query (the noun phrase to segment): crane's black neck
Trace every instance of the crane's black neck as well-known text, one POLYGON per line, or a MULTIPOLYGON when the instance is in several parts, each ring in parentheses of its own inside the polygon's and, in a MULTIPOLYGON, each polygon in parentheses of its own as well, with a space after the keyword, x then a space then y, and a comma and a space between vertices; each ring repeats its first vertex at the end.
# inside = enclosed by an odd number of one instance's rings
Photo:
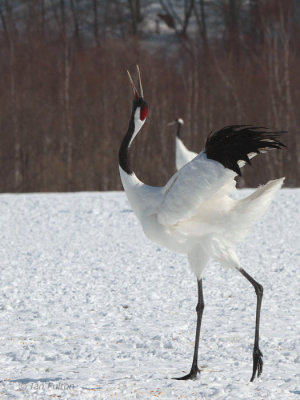
POLYGON ((130 167, 129 162, 128 154, 129 152, 129 148, 130 142, 135 130, 134 115, 135 109, 133 109, 127 132, 122 141, 119 151, 119 164, 120 166, 127 174, 132 175, 133 172, 130 167))
POLYGON ((122 141, 119 151, 119 164, 122 169, 129 175, 134 174, 130 167, 128 154, 129 152, 129 148, 134 137, 138 132, 145 121, 148 113, 148 106, 142 97, 138 97, 133 99, 132 112, 128 129, 122 141), (136 120, 139 126, 135 126, 135 114, 136 116, 136 120), (136 113, 139 111, 139 114, 136 113), (138 123, 140 120, 140 124, 138 123))
POLYGON ((176 135, 180 140, 181 136, 181 130, 182 124, 178 122, 177 123, 177 130, 176 135))

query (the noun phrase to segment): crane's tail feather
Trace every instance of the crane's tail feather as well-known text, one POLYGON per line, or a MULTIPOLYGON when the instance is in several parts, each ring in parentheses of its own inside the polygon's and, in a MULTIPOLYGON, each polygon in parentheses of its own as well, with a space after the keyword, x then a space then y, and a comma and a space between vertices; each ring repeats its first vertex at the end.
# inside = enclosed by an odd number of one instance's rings
POLYGON ((219 162, 226 168, 233 170, 240 176, 241 172, 240 168, 246 163, 251 164, 250 159, 256 155, 274 149, 280 149, 286 146, 277 138, 286 131, 270 131, 266 128, 246 125, 232 125, 224 127, 220 130, 210 134, 207 139, 205 147, 205 152, 208 158, 219 162))
POLYGON ((233 236, 229 239, 234 242, 240 242, 244 239, 252 227, 265 213, 269 207, 272 200, 283 184, 285 178, 279 178, 281 179, 272 180, 261 186, 250 195, 247 197, 237 202, 231 212, 231 216, 227 233, 233 236))

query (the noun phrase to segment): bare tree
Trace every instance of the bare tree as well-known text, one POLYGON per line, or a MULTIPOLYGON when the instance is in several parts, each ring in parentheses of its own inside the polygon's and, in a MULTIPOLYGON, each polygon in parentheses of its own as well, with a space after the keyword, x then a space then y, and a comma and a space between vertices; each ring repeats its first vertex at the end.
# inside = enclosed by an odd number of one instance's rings
POLYGON ((19 104, 18 103, 18 99, 16 79, 16 60, 15 41, 16 29, 12 13, 12 9, 9 0, 5 0, 5 9, 7 17, 1 11, 1 18, 6 35, 7 42, 9 51, 9 55, 10 99, 12 110, 12 125, 14 141, 14 190, 17 192, 21 191, 22 180, 21 153, 21 137, 19 128, 18 113, 19 104))
MULTIPOLYGON (((142 71, 145 95, 150 105, 150 115, 133 149, 132 162, 139 176, 146 182, 156 185, 164 184, 174 169, 174 136, 163 131, 166 123, 179 116, 185 120, 183 135, 186 145, 196 151, 201 150, 210 131, 232 123, 247 123, 290 131, 282 139, 289 150, 268 155, 268 163, 260 164, 259 156, 252 162, 261 169, 246 168, 241 185, 250 186, 282 174, 287 176, 286 185, 299 185, 300 147, 297 128, 300 123, 300 112, 296 105, 300 103, 300 75, 300 28, 295 16, 295 4, 293 0, 282 1, 252 0, 252 6, 257 5, 259 25, 263 36, 251 36, 252 23, 245 22, 251 11, 249 4, 236 0, 237 20, 234 24, 239 39, 229 43, 228 23, 222 16, 219 31, 226 34, 212 36, 209 26, 211 9, 206 1, 194 0, 191 13, 192 2, 181 3, 183 8, 176 8, 175 0, 161 0, 162 13, 173 15, 177 45, 169 52, 150 48, 140 41, 137 21, 137 36, 132 36, 132 16, 127 0, 94 0, 86 4, 83 15, 80 0, 29 0, 23 7, 22 18, 11 0, 2 0, 0 11, 0 149, 0 191, 121 190, 117 166, 118 147, 130 114, 130 99, 132 95, 124 71, 139 62, 142 71), (190 31, 192 17, 198 23, 199 33, 190 31), (183 38, 181 34, 185 22, 187 38, 183 38), (153 162, 160 173, 153 174, 153 162), (238 8, 243 3, 242 13, 238 8), (81 43, 78 47, 78 35, 81 43)), ((146 7, 139 12, 147 19, 146 7)), ((227 18, 231 12, 227 1, 227 18)))
POLYGON ((93 0, 93 30, 95 42, 98 47, 99 45, 99 28, 98 11, 98 0, 93 0))
POLYGON ((141 5, 140 0, 128 0, 128 3, 131 17, 132 25, 132 33, 135 35, 137 35, 138 29, 138 25, 142 20, 143 18, 141 12, 141 5))
POLYGON ((187 31, 191 16, 192 16, 192 12, 194 8, 195 0, 184 0, 183 15, 179 15, 179 14, 172 2, 172 0, 160 0, 160 3, 167 16, 170 16, 175 23, 174 24, 175 30, 177 34, 183 37, 187 37, 187 31), (177 28, 178 24, 180 27, 180 29, 177 28))
POLYGON ((81 46, 81 43, 79 29, 79 19, 77 5, 77 1, 74 2, 74 0, 70 0, 70 7, 72 12, 74 27, 74 34, 76 42, 79 47, 81 46))
POLYGON ((209 49, 208 48, 207 32, 206 23, 206 17, 204 0, 199 0, 194 6, 195 16, 196 14, 196 19, 201 38, 202 38, 203 45, 205 50, 209 49))
POLYGON ((73 127, 71 114, 70 89, 71 67, 71 48, 69 43, 67 39, 63 43, 64 47, 63 62, 63 93, 64 115, 64 125, 66 133, 66 139, 67 161, 67 180, 69 189, 70 191, 72 187, 73 167, 73 127))

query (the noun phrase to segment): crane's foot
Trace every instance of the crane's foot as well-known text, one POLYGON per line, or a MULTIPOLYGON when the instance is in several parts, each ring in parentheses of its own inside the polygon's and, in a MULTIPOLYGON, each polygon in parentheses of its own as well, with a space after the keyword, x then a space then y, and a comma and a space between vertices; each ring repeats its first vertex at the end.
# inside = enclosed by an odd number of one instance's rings
POLYGON ((190 373, 182 377, 177 378, 173 378, 173 379, 180 380, 195 380, 197 376, 198 373, 200 373, 200 370, 197 365, 192 365, 192 367, 190 373))
POLYGON ((263 369, 263 361, 262 359, 263 355, 258 346, 253 348, 253 372, 252 376, 250 380, 252 383, 255 378, 255 376, 259 377, 262 373, 263 369))

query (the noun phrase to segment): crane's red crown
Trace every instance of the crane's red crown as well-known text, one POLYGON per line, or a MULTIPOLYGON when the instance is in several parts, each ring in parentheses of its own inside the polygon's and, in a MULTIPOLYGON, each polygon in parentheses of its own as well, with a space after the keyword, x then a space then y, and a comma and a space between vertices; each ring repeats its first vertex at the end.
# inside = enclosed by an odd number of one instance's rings
POLYGON ((145 119, 148 115, 148 107, 145 105, 141 107, 140 112, 140 119, 141 121, 145 120, 145 119))

